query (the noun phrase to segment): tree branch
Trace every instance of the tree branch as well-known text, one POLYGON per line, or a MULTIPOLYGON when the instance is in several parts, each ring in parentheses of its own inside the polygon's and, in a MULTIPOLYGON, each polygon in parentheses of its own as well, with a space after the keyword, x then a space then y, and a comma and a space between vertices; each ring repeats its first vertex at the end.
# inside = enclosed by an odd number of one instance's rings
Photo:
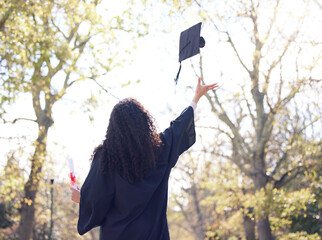
POLYGON ((280 179, 275 181, 274 184, 274 188, 279 189, 294 179, 299 174, 304 172, 307 168, 303 166, 299 166, 284 173, 280 179))
POLYGON ((265 80, 265 84, 263 88, 263 92, 266 93, 267 91, 268 86, 270 78, 271 73, 273 69, 277 66, 277 64, 281 63, 281 62, 287 51, 288 50, 291 43, 294 42, 295 39, 299 32, 299 29, 297 29, 297 31, 293 33, 284 46, 283 51, 277 58, 277 59, 273 61, 270 65, 270 67, 267 71, 267 72, 266 76, 264 73, 265 80))
POLYGON ((252 71, 250 71, 242 60, 239 54, 233 41, 232 40, 228 31, 225 32, 225 33, 228 38, 228 41, 232 47, 235 53, 236 54, 239 61, 243 67, 248 73, 250 76, 251 72, 252 71))
POLYGON ((14 124, 18 121, 22 120, 31 121, 37 123, 37 120, 26 118, 15 118, 15 119, 11 121, 6 121, 4 118, 3 121, 5 123, 9 123, 14 124))
MULTIPOLYGON (((13 6, 11 5, 8 10, 7 10, 3 16, 0 21, 0 31, 4 31, 4 27, 6 22, 10 16, 13 11, 13 6)), ((15 0, 14 3, 15 5, 15 0)))
POLYGON ((211 97, 208 92, 205 95, 207 99, 210 104, 212 110, 219 118, 221 120, 229 127, 235 137, 235 142, 237 145, 238 149, 245 161, 251 161, 250 155, 251 149, 241 136, 237 129, 231 121, 227 115, 220 102, 215 92, 215 90, 211 90, 214 94, 216 102, 219 106, 221 108, 221 112, 220 112, 216 109, 214 104, 212 101, 211 97), (247 153, 245 152, 245 148, 249 152, 247 153))
POLYGON ((298 93, 301 86, 301 84, 298 84, 300 85, 292 89, 291 90, 287 96, 279 101, 279 102, 276 103, 273 108, 275 110, 272 112, 279 112, 277 111, 284 107, 287 103, 291 101, 291 98, 292 100, 297 93, 298 93))
POLYGON ((178 221, 174 221, 173 224, 177 225, 178 227, 183 229, 189 233, 189 234, 193 235, 194 233, 194 231, 187 227, 182 224, 181 225, 178 221))
POLYGON ((256 128, 256 121, 255 117, 252 112, 251 109, 250 104, 247 98, 246 97, 245 92, 243 87, 242 91, 244 99, 246 102, 247 108, 252 120, 253 126, 255 130, 256 128))
POLYGON ((74 45, 75 43, 75 45, 73 49, 71 50, 74 51, 76 49, 78 49, 82 52, 84 48, 87 43, 92 37, 93 36, 89 36, 84 40, 82 41, 77 44, 76 43, 76 39, 75 41, 74 45))
POLYGON ((183 215, 186 221, 190 226, 190 227, 194 229, 194 228, 190 220, 190 218, 188 214, 186 212, 183 206, 179 200, 178 201, 177 197, 174 197, 174 200, 179 207, 181 211, 181 212, 183 215))
POLYGON ((272 19, 271 20, 270 25, 267 32, 263 42, 266 42, 270 35, 270 33, 274 24, 276 21, 277 12, 280 1, 281 0, 277 0, 276 3, 275 7, 274 8, 274 14, 272 19))
POLYGON ((315 160, 310 164, 304 164, 300 166, 298 166, 290 170, 289 170, 282 175, 279 180, 275 180, 274 184, 274 188, 276 188, 278 189, 284 186, 295 178, 300 174, 304 173, 307 170, 315 166, 317 161, 322 159, 322 155, 320 152, 319 155, 315 156, 307 156, 306 159, 310 159, 315 160))
MULTIPOLYGON (((53 95, 54 96, 53 101, 55 102, 60 99, 65 95, 68 88, 74 83, 79 80, 75 80, 70 83, 68 83, 68 82, 70 78, 70 74, 72 73, 72 69, 74 69, 78 61, 81 56, 81 51, 80 51, 77 57, 74 58, 70 66, 68 67, 70 68, 65 71, 66 74, 63 87, 57 94, 53 95)), ((60 61, 60 62, 56 68, 55 71, 59 72, 59 68, 62 69, 63 63, 65 61, 61 60, 60 61)))
POLYGON ((232 137, 229 133, 218 127, 206 126, 195 126, 198 128, 207 129, 216 130, 224 134, 230 138, 231 140, 232 138, 232 137))
POLYGON ((252 177, 254 175, 253 171, 249 170, 251 169, 246 168, 246 167, 245 163, 241 162, 238 158, 230 158, 233 163, 237 165, 239 169, 249 177, 252 177))
POLYGON ((250 155, 251 151, 250 147, 244 140, 240 134, 238 130, 232 122, 228 116, 221 103, 220 102, 216 93, 215 90, 213 90, 211 91, 215 94, 214 95, 216 102, 220 108, 221 109, 221 113, 217 112, 218 117, 230 128, 235 137, 234 138, 236 141, 239 152, 242 153, 244 160, 249 161, 250 161, 250 155), (249 152, 245 152, 244 148, 248 151, 249 152))
POLYGON ((56 29, 58 32, 62 34, 65 39, 68 40, 68 37, 63 33, 65 32, 61 31, 61 29, 57 26, 52 18, 50 18, 52 24, 56 29))
POLYGON ((120 100, 120 98, 119 98, 113 94, 105 88, 99 83, 98 82, 96 79, 97 78, 91 77, 90 79, 94 81, 102 90, 109 94, 113 97, 118 100, 120 100))
POLYGON ((322 4, 317 1, 318 0, 313 0, 316 5, 318 5, 318 6, 322 11, 322 4))
MULTIPOLYGON (((279 168, 282 164, 283 163, 287 160, 288 156, 288 152, 286 149, 283 153, 282 157, 280 158, 276 165, 271 174, 272 177, 276 174, 279 169, 279 168)), ((293 138, 292 139, 293 141, 293 138)))

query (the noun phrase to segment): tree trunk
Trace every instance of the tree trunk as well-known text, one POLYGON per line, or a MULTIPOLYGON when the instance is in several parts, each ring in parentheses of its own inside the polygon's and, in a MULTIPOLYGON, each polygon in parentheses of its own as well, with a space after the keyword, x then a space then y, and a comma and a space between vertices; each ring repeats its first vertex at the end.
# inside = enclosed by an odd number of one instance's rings
POLYGON ((246 213, 243 218, 243 224, 246 236, 246 240, 255 240, 255 223, 254 219, 251 218, 247 213, 252 214, 252 209, 248 209, 246 213))
POLYGON ((322 203, 320 202, 318 203, 319 217, 319 222, 320 230, 319 234, 322 240, 322 203))
POLYGON ((39 126, 38 138, 35 142, 36 147, 34 153, 32 161, 30 174, 27 182, 24 187, 25 196, 21 202, 21 216, 19 226, 17 232, 18 232, 19 240, 30 240, 31 238, 34 221, 35 211, 35 202, 36 196, 38 189, 41 172, 46 155, 46 150, 48 127, 39 126))
POLYGON ((205 238, 205 231, 203 227, 203 216, 200 207, 200 203, 195 183, 193 183, 191 189, 191 193, 193 201, 193 205, 195 209, 196 219, 196 223, 194 231, 194 235, 196 240, 203 239, 205 238))
POLYGON ((271 230, 270 225, 270 223, 268 219, 268 216, 261 216, 257 223, 258 232, 259 240, 271 240, 272 238, 271 230))
MULTIPOLYGON (((271 240, 272 236, 269 219, 268 218, 268 212, 266 208, 266 206, 261 206, 262 208, 261 212, 263 213, 258 216, 257 227, 258 236, 259 240, 271 240)), ((267 179, 265 174, 266 170, 264 162, 264 160, 258 159, 256 159, 255 163, 255 169, 254 167, 256 173, 253 180, 254 182, 256 192, 257 191, 259 191, 266 186, 267 182, 267 179)))

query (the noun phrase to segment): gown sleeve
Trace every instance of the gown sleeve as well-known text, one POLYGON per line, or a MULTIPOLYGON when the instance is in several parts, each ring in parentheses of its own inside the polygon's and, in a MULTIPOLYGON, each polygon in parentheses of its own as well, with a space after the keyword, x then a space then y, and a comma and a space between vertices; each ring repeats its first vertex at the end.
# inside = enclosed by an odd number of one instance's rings
POLYGON ((174 167, 179 157, 182 153, 188 149, 195 143, 196 137, 194 121, 194 109, 190 106, 183 110, 183 111, 175 120, 171 122, 170 127, 165 130, 165 131, 161 133, 161 138, 163 138, 165 144, 170 147, 169 157, 169 161, 168 163, 171 168, 174 167))
POLYGON ((103 222, 112 203, 114 196, 114 184, 112 183, 113 179, 109 177, 109 173, 102 172, 100 161, 97 156, 97 152, 93 160, 92 165, 83 185, 80 192, 81 196, 80 199, 79 212, 79 216, 77 228, 80 235, 84 234, 93 228, 101 225, 103 222))

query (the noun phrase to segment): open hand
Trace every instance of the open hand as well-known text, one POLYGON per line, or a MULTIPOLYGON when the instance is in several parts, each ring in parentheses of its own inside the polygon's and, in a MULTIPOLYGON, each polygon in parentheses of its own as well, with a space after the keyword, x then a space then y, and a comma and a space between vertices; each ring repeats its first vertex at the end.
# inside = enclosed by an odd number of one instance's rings
POLYGON ((219 86, 217 85, 219 84, 215 83, 208 85, 201 85, 201 79, 199 76, 198 81, 198 83, 196 87, 194 99, 193 97, 193 101, 197 104, 200 98, 210 90, 214 89, 215 88, 219 86))

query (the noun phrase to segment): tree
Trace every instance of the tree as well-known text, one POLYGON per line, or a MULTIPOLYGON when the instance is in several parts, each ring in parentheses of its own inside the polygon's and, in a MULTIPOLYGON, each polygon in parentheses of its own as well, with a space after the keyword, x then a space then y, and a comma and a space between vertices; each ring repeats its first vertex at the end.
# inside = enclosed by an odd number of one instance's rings
POLYGON ((24 185, 24 196, 20 202, 21 206, 20 224, 18 230, 19 239, 31 239, 35 213, 35 201, 47 153, 47 141, 48 131, 54 123, 53 108, 67 93, 69 89, 81 80, 90 79, 97 81, 99 77, 117 65, 119 61, 117 54, 118 35, 125 32, 130 39, 145 33, 145 25, 135 21, 126 21, 131 18, 132 12, 128 10, 124 12, 124 16, 116 16, 106 19, 99 12, 100 1, 80 1, 76 0, 50 1, 5 1, 0 3, 1 10, 0 21, 0 45, 1 53, 0 60, 1 88, 0 114, 4 122, 14 123, 21 119, 37 123, 38 136, 34 143, 34 152, 30 160, 31 165, 28 179, 24 185), (34 112, 34 119, 26 118, 22 116, 10 121, 6 119, 8 106, 13 103, 22 94, 29 96, 34 112))
MULTIPOLYGON (((190 151, 180 158, 175 168, 170 181, 170 186, 174 185, 169 205, 170 231, 175 226, 185 232, 189 233, 192 239, 226 239, 234 237, 239 238, 247 237, 255 234, 254 227, 249 228, 248 224, 253 225, 253 221, 247 221, 249 217, 249 212, 245 204, 248 200, 245 196, 245 192, 250 190, 252 186, 247 179, 243 177, 237 166, 233 165, 228 161, 226 156, 222 154, 223 147, 223 142, 217 138, 214 149, 206 141, 199 137, 198 143, 202 143, 200 147, 195 146, 193 150, 190 151), (213 149, 210 153, 208 149, 213 149)), ((206 135, 204 132, 209 131, 209 129, 201 129, 197 124, 197 131, 202 133, 199 136, 206 135)))
MULTIPOLYGON (((228 136, 231 140, 233 148, 237 151, 238 157, 235 162, 246 175, 253 180, 255 191, 265 190, 267 200, 270 193, 267 187, 270 183, 276 188, 280 188, 313 165, 321 156, 305 150, 291 156, 290 151, 296 151, 301 136, 306 127, 313 124, 318 118, 306 121, 305 116, 300 120, 298 115, 292 113, 300 109, 296 106, 292 106, 294 110, 286 108, 294 101, 296 105, 296 96, 310 84, 314 84, 313 70, 318 66, 316 60, 308 64, 307 71, 301 63, 301 54, 303 46, 297 41, 303 41, 301 34, 301 26, 297 26, 287 37, 280 34, 273 35, 277 23, 278 7, 280 2, 276 0, 269 27, 266 31, 260 28, 261 20, 259 14, 268 3, 251 2, 242 6, 240 14, 234 15, 240 19, 248 19, 251 26, 248 31, 253 45, 252 64, 248 64, 241 55, 233 35, 227 30, 222 31, 248 76, 250 87, 248 84, 244 87, 241 98, 234 97, 236 102, 245 103, 242 107, 237 107, 238 115, 232 117, 216 92, 207 96, 213 111, 230 130, 228 136), (300 122, 302 127, 298 126, 280 139, 284 143, 277 148, 276 141, 279 121, 285 115, 290 121, 283 123, 294 125, 295 121, 300 122), (293 67, 296 75, 291 76, 286 74, 286 69, 291 56, 296 58, 293 67), (253 129, 247 133, 242 125, 252 121, 253 129), (281 43, 274 54, 270 54, 278 38, 281 43), (247 85, 249 86, 250 94, 245 90, 247 85), (301 155, 299 160, 293 159, 301 155), (284 85, 288 85, 287 91, 284 85)), ((258 214, 257 224, 259 239, 272 239, 269 217, 269 204, 263 204, 262 212, 258 214)), ((276 32, 281 31, 276 27, 276 32)), ((299 23, 303 25, 303 20, 299 23)))
POLYGON ((202 239, 206 236, 207 228, 213 221, 214 216, 213 216, 211 207, 205 207, 200 204, 205 197, 212 195, 213 193, 202 188, 202 182, 206 182, 206 179, 210 177, 211 165, 211 161, 205 161, 203 154, 199 154, 195 152, 189 151, 179 160, 175 168, 170 181, 170 186, 173 185, 174 191, 170 198, 170 203, 172 214, 172 216, 179 215, 184 219, 180 222, 175 217, 172 223, 177 225, 186 232, 194 239, 202 239))
MULTIPOLYGON (((20 200, 22 197, 23 187, 24 181, 25 183, 24 171, 19 164, 22 154, 26 146, 23 137, 13 138, 5 139, 6 142, 10 144, 16 146, 14 150, 9 151, 5 157, 6 159, 5 165, 0 175, 0 204, 1 208, 0 233, 0 239, 13 239, 15 235, 14 232, 15 227, 14 222, 19 218, 19 212, 20 200)), ((2 136, 0 140, 4 140, 2 136)), ((4 146, 6 144, 1 144, 4 146)))
MULTIPOLYGON (((222 49, 230 48, 223 57, 218 51, 217 57, 221 57, 223 63, 226 56, 234 56, 234 60, 229 60, 230 68, 237 69, 229 72, 221 71, 221 80, 227 82, 235 78, 236 89, 229 89, 225 92, 216 89, 206 96, 212 111, 222 123, 221 130, 231 142, 231 152, 235 153, 237 157, 232 157, 231 161, 236 164, 245 176, 252 180, 255 192, 259 193, 263 200, 256 212, 256 221, 259 240, 273 239, 270 221, 271 205, 271 199, 274 189, 280 189, 294 180, 298 175, 310 170, 321 159, 320 148, 313 147, 321 144, 320 136, 311 134, 309 128, 316 130, 321 119, 319 102, 319 94, 316 90, 322 78, 318 71, 321 66, 321 36, 315 34, 314 28, 308 27, 320 22, 314 19, 321 19, 316 10, 314 3, 309 1, 298 1, 296 11, 288 10, 287 5, 292 3, 287 1, 253 1, 219 1, 211 3, 207 1, 189 1, 183 2, 175 1, 175 6, 185 14, 198 14, 209 30, 211 26, 218 35, 222 49), (232 73, 237 71, 238 75, 232 73)), ((200 57, 200 72, 202 79, 206 80, 207 66, 200 57)), ((218 60, 217 68, 222 67, 218 60)))
MULTIPOLYGON (((248 215, 247 209, 244 209, 244 192, 249 190, 251 187, 248 180, 243 177, 238 167, 231 164, 223 153, 224 145, 223 139, 216 137, 211 140, 204 138, 211 129, 203 129, 197 120, 196 125, 199 136, 196 145, 179 159, 173 171, 170 184, 173 193, 170 197, 169 210, 170 226, 170 230, 174 229, 173 225, 178 229, 189 234, 192 239, 226 239, 230 237, 242 238, 248 235, 243 230, 247 221, 245 220, 248 215)), ((200 114, 196 113, 197 117, 200 114)))

